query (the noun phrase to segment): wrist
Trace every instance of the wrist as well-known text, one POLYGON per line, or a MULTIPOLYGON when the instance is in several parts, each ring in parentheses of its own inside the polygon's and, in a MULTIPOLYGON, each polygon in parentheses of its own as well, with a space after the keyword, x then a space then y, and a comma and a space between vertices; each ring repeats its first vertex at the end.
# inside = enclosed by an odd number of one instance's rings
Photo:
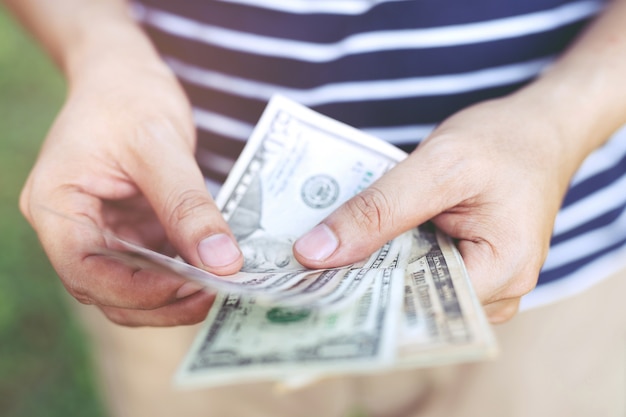
POLYGON ((139 74, 146 70, 170 74, 169 70, 156 51, 148 38, 138 25, 128 16, 101 14, 92 19, 88 16, 84 16, 76 30, 76 40, 68 45, 61 57, 61 64, 71 89, 85 83, 94 82, 98 83, 105 79, 110 79, 115 76, 121 81, 129 74, 139 74))
POLYGON ((576 153, 577 158, 581 160, 607 140, 610 135, 624 122, 614 112, 617 103, 607 93, 607 86, 601 86, 594 82, 592 71, 586 78, 583 74, 575 75, 570 72, 556 71, 552 73, 550 68, 544 75, 517 93, 515 99, 520 101, 523 106, 533 109, 534 115, 554 127, 570 153, 576 153))
POLYGON ((610 106, 618 104, 602 91, 606 88, 588 81, 591 83, 587 85, 581 80, 582 74, 558 70, 548 70, 538 79, 524 88, 506 98, 511 106, 530 123, 538 123, 542 128, 541 137, 551 142, 554 163, 558 163, 564 171, 573 175, 587 156, 604 143, 617 128, 623 123, 610 106))
POLYGON ((626 35, 623 29, 623 22, 626 17, 626 1, 615 1, 610 3, 607 9, 564 54, 535 81, 519 92, 519 97, 554 121, 558 126, 570 148, 576 148, 581 160, 602 144, 618 129, 626 123, 626 101, 624 75, 626 71, 626 35))

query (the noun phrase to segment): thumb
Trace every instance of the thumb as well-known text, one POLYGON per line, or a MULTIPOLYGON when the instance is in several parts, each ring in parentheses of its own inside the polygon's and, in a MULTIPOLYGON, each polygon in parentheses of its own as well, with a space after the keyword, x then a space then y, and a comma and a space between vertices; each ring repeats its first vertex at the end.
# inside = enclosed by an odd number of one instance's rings
POLYGON ((153 127, 147 132, 150 142, 147 146, 143 146, 131 163, 132 176, 152 206, 160 220, 170 241, 184 259, 192 264, 219 275, 235 274, 243 265, 243 257, 228 226, 207 189, 201 172, 191 150, 186 141, 182 140, 174 128, 166 124, 163 129, 161 125, 158 130, 153 127))
POLYGON ((414 181, 424 175, 414 168, 420 164, 410 160, 415 158, 413 154, 391 170, 369 187, 345 203, 309 232, 296 241, 294 248, 294 255, 300 263, 311 268, 328 268, 346 265, 364 259, 391 239, 433 217, 442 205, 440 201, 441 196, 435 193, 430 181, 426 180, 414 181))

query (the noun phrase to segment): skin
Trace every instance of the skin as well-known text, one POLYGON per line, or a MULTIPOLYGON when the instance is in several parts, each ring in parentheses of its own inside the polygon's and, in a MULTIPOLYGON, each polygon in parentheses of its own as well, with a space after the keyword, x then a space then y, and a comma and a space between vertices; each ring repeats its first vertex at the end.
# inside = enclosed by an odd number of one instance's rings
POLYGON ((145 325, 166 326, 196 323, 205 318, 214 296, 201 291, 199 286, 178 277, 130 268, 93 253, 104 244, 100 235, 88 227, 82 227, 51 214, 49 210, 113 231, 154 250, 171 246, 189 262, 218 274, 233 274, 242 267, 243 258, 228 227, 207 191, 193 154, 195 141, 190 105, 174 76, 162 62, 147 39, 127 14, 125 2, 103 0, 23 1, 7 2, 41 40, 67 76, 69 87, 66 102, 50 131, 21 195, 20 208, 37 233, 52 264, 69 292, 82 303, 95 304, 114 322, 130 326, 145 325))
MULTIPOLYGON (((96 304, 111 321, 125 325, 169 326, 202 321, 214 298, 179 277, 130 268, 93 253, 103 243, 100 234, 53 215, 41 206, 107 229, 154 249, 172 248, 191 263, 217 274, 236 273, 244 261, 231 233, 206 189, 193 155, 195 140, 190 106, 174 76, 160 60, 146 37, 127 14, 123 0, 4 0, 40 40, 67 76, 69 87, 66 103, 46 138, 39 157, 27 181, 20 200, 20 208, 37 233, 47 255, 69 292, 82 303, 96 304)), ((551 69, 527 87, 510 96, 472 106, 450 117, 409 157, 363 193, 357 195, 294 244, 296 260, 308 267, 333 267, 360 261, 389 239, 431 218, 442 229, 456 239, 479 297, 493 323, 508 320, 516 313, 521 296, 535 287, 538 273, 547 253, 552 226, 570 179, 585 157, 626 121, 626 34, 622 28, 626 17, 626 0, 617 0, 551 69)))
POLYGON ((586 156, 626 122, 626 32, 622 29, 626 18, 626 1, 614 1, 577 42, 545 74, 525 88, 507 97, 476 104, 450 117, 405 160, 372 186, 345 204, 295 244, 295 256, 301 264, 314 268, 331 267, 353 262, 395 236, 431 218, 437 226, 456 239, 476 291, 491 321, 497 323, 511 319, 517 311, 521 297, 535 287, 540 269, 547 255, 554 221, 570 180, 586 156))

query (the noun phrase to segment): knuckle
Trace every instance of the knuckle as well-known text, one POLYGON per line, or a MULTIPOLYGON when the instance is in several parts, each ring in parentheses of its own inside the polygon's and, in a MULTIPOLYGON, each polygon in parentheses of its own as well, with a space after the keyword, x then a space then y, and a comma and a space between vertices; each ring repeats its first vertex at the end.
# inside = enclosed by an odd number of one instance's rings
POLYGON ((499 324, 504 323, 512 319, 517 313, 519 309, 519 298, 514 299, 509 299, 500 301, 486 307, 487 316, 489 321, 494 324, 499 324))
POLYGON ((135 321, 130 318, 128 312, 122 309, 112 308, 100 308, 109 321, 113 322, 113 323, 121 326, 130 327, 136 327, 140 325, 135 321))
POLYGON ((539 268, 531 268, 529 267, 510 281, 507 290, 501 295, 507 298, 519 298, 531 292, 536 286, 539 274, 539 268))
POLYGON ((137 269, 132 272, 130 281, 116 289, 115 295, 116 299, 116 305, 121 307, 130 308, 138 310, 152 310, 164 307, 176 301, 176 288, 170 280, 165 280, 163 276, 155 275, 150 269, 137 269), (123 304, 120 300, 124 300, 123 304))
POLYGON ((192 311, 190 311, 188 315, 180 317, 174 325, 190 325, 197 324, 204 321, 208 313, 209 307, 204 307, 202 308, 197 308, 192 311))
POLYGON ((217 210, 214 202, 208 197, 207 193, 200 190, 191 189, 193 190, 185 190, 181 192, 176 191, 172 193, 165 203, 166 210, 169 215, 169 224, 177 224, 189 219, 197 219, 198 216, 210 210, 217 210))
POLYGON ((537 279, 538 275, 534 274, 533 276, 529 276, 524 278, 519 281, 516 287, 515 296, 517 297, 521 297, 531 292, 536 286, 537 279))
POLYGON ((183 308, 184 314, 171 315, 174 321, 173 325, 190 325, 199 323, 205 320, 214 300, 214 296, 203 292, 202 294, 192 295, 185 305, 183 308))
POLYGON ((190 317, 191 322, 188 324, 194 324, 199 323, 205 320, 210 308, 210 305, 205 305, 200 308, 197 309, 190 317))
POLYGON ((380 232, 385 224, 392 219, 390 205, 384 192, 375 187, 371 186, 355 196, 351 199, 347 207, 353 218, 361 228, 368 230, 373 230, 380 232))
POLYGON ((94 300, 91 298, 87 296, 78 294, 72 294, 72 295, 76 300, 82 304, 87 305, 91 305, 95 304, 94 300))
POLYGON ((95 304, 94 299, 89 295, 88 291, 84 288, 83 280, 79 278, 66 279, 62 279, 69 294, 82 304, 86 305, 90 305, 95 304))

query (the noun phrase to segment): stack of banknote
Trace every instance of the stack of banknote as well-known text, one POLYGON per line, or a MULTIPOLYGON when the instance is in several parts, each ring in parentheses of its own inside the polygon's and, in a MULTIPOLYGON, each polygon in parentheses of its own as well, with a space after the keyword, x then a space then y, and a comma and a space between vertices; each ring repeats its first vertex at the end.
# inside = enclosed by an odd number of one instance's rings
POLYGON ((315 112, 277 95, 270 102, 217 198, 217 202, 239 243, 245 260, 242 272, 228 277, 217 277, 178 260, 153 252, 109 235, 107 254, 142 267, 165 269, 201 283, 218 294, 204 325, 175 377, 176 384, 183 387, 206 386, 261 381, 276 381, 292 384, 343 374, 358 374, 479 360, 492 357, 497 350, 495 339, 472 288, 461 258, 452 241, 429 224, 422 225, 399 236, 359 263, 326 270, 310 270, 297 263, 291 252, 294 241, 317 224, 344 202, 367 187, 405 157, 405 153, 385 142, 315 112))

